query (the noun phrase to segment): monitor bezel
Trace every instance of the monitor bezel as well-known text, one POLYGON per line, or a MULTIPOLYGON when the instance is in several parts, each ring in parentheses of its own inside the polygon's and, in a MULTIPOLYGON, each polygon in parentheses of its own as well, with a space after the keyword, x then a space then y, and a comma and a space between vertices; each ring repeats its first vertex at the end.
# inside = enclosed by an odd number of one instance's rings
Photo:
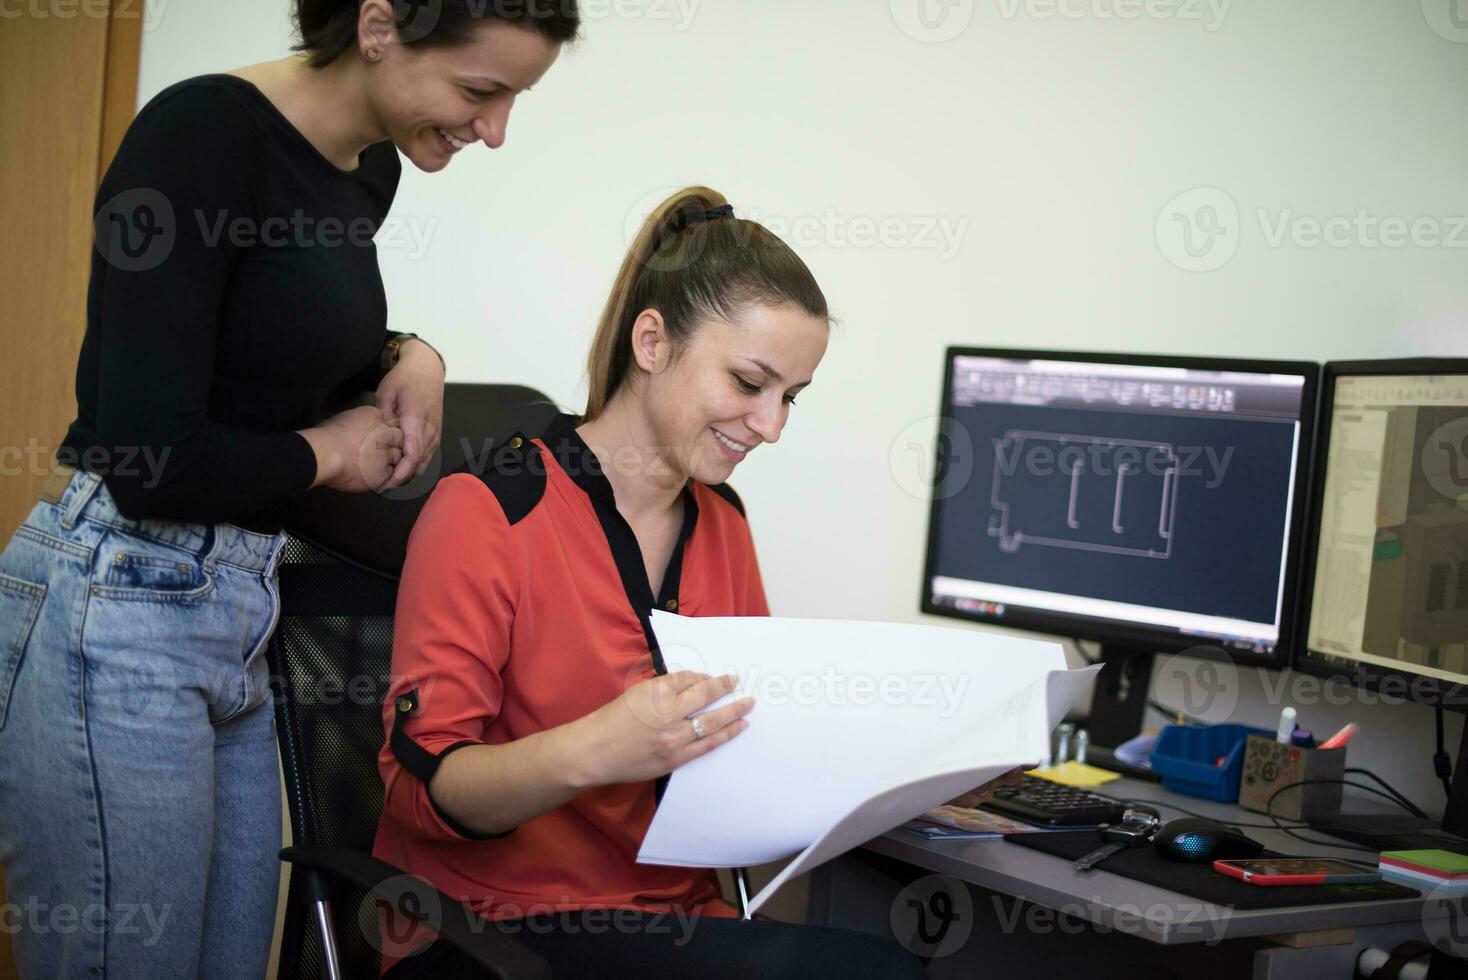
POLYGON ((1326 458, 1329 447, 1336 381, 1343 377, 1384 376, 1422 376, 1442 374, 1468 374, 1468 358, 1414 358, 1337 361, 1327 362, 1322 373, 1317 444, 1320 448, 1316 462, 1317 476, 1311 489, 1299 612, 1299 648, 1294 660, 1295 669, 1308 674, 1337 680, 1385 695, 1399 691, 1404 699, 1468 714, 1468 685, 1459 685, 1452 697, 1445 697, 1449 684, 1433 677, 1412 671, 1359 663, 1359 671, 1321 659, 1336 655, 1309 649, 1309 631, 1325 492, 1326 458))
POLYGON ((1157 627, 1132 625, 1071 614, 1040 611, 1024 608, 1007 610, 1003 617, 935 605, 930 598, 936 555, 936 521, 941 499, 931 494, 920 599, 920 612, 944 617, 1162 653, 1185 653, 1192 657, 1279 669, 1289 666, 1300 635, 1302 540, 1314 455, 1320 365, 1316 362, 1196 356, 1092 352, 1061 350, 976 347, 952 345, 945 348, 945 364, 938 418, 950 418, 955 359, 967 356, 1015 360, 1057 360, 1128 366, 1150 366, 1224 372, 1299 375, 1302 379, 1301 424, 1291 517, 1286 542, 1287 551, 1279 640, 1272 654, 1219 646, 1204 638, 1191 638, 1157 627))

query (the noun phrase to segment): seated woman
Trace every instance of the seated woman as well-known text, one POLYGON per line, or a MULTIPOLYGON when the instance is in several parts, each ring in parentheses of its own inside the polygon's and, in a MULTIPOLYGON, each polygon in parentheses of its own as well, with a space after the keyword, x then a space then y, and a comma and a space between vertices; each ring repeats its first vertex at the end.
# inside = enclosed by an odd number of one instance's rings
MULTIPOLYGON (((688 716, 733 690, 734 678, 666 671, 648 620, 654 607, 694 616, 769 615, 742 501, 724 481, 751 451, 779 438, 797 394, 807 385, 826 350, 829 323, 825 298, 806 266, 784 243, 758 223, 736 219, 720 194, 697 186, 673 195, 648 218, 623 262, 590 349, 590 400, 582 417, 562 415, 539 440, 509 439, 479 473, 456 473, 439 482, 412 532, 397 603, 392 686, 384 714, 389 738, 379 760, 387 795, 374 853, 463 901, 547 958, 558 976, 918 977, 919 962, 893 942, 844 930, 740 920, 722 900, 713 871, 638 864, 636 858, 668 772, 739 735, 753 701, 741 698, 692 722, 688 716)), ((484 970, 443 939, 412 955, 430 936, 385 949, 390 979, 484 977, 484 970)))

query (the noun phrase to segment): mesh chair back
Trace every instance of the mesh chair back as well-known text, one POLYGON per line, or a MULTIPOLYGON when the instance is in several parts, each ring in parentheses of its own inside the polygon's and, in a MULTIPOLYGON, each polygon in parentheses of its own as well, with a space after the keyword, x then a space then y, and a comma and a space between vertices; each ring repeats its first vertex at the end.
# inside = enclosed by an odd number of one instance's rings
MULTIPOLYGON (((557 410, 544 395, 525 387, 488 385, 448 385, 445 397, 445 432, 439 454, 409 495, 345 494, 320 490, 305 495, 288 516, 289 538, 279 567, 282 613, 268 650, 276 697, 277 730, 294 843, 307 846, 337 846, 370 853, 382 804, 383 790, 375 761, 383 741, 381 707, 390 683, 393 617, 397 586, 409 532, 438 475, 471 465, 513 431, 539 435, 557 410)), ((376 906, 360 889, 333 886, 333 913, 343 976, 376 978, 379 967, 376 906)), ((320 978, 323 953, 302 882, 291 876, 277 978, 320 978)))
MULTIPOLYGON (((294 536, 288 542, 279 568, 283 611, 269 649, 276 694, 277 727, 293 841, 314 846, 341 846, 370 853, 384 794, 375 761, 383 740, 381 705, 389 684, 396 578, 358 567, 294 536)), ((361 890, 341 886, 332 889, 339 955, 344 977, 373 977, 378 967, 375 906, 361 890)), ((321 978, 322 949, 303 887, 292 874, 277 977, 321 978)))

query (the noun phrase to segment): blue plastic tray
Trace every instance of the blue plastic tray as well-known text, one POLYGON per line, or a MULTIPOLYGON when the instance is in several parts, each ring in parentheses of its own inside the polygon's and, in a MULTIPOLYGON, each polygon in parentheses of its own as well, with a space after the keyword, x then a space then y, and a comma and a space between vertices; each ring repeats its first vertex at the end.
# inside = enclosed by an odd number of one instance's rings
POLYGON ((1273 731, 1237 724, 1221 724, 1208 726, 1168 726, 1161 731, 1151 753, 1151 768, 1161 777, 1164 787, 1180 793, 1222 802, 1235 802, 1238 797, 1247 735, 1254 734, 1272 738, 1273 731), (1225 760, 1221 766, 1216 763, 1221 756, 1225 760))

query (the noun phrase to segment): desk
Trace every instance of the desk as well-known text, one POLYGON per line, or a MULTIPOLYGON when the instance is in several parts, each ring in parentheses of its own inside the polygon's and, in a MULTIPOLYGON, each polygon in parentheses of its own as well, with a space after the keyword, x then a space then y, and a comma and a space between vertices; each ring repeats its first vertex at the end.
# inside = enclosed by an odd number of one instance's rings
MULTIPOLYGON (((958 950, 930 961, 930 977, 1035 975, 1037 962, 1051 978, 1127 977, 1131 980, 1151 976, 1289 978, 1352 977, 1357 953, 1368 945, 1386 948, 1424 936, 1424 898, 1258 910, 1236 911, 1105 872, 1103 865, 1089 872, 1076 872, 1068 861, 998 840, 932 841, 896 829, 812 872, 809 922, 890 934, 894 905, 909 885, 932 874, 944 874, 967 884, 973 932, 958 950)), ((1155 803, 1166 821, 1181 816, 1169 803, 1227 822, 1268 823, 1267 818, 1240 808, 1172 793, 1156 783, 1124 778, 1099 790, 1109 796, 1155 803)), ((1272 829, 1245 828, 1249 835, 1278 853, 1369 860, 1369 855, 1342 848, 1317 847, 1272 829)))

